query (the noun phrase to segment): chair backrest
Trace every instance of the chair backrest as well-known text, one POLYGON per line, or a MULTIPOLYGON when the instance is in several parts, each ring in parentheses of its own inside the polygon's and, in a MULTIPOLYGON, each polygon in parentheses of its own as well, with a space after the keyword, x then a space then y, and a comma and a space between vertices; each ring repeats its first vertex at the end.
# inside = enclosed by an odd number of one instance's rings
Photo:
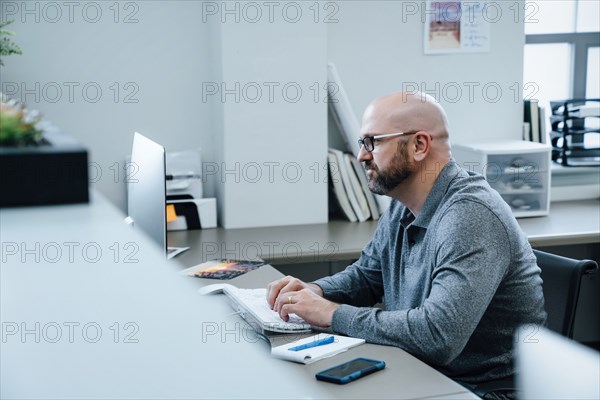
POLYGON ((588 274, 592 274, 597 270, 598 266, 593 260, 577 260, 556 255, 537 250, 533 250, 537 258, 537 263, 541 270, 541 276, 543 280, 543 291, 545 299, 545 307, 548 314, 548 328, 569 338, 573 337, 574 322, 582 276, 588 274))
MULTIPOLYGON (((533 250, 537 259, 537 263, 541 270, 541 276, 543 280, 543 290, 545 301, 545 307, 548 314, 548 328, 572 340, 575 316, 582 277, 588 274, 592 274, 599 268, 595 261, 587 260, 577 260, 556 255, 537 250, 533 250)), ((521 394, 516 391, 512 377, 481 384, 472 389, 475 394, 484 399, 515 398, 521 398, 521 394)), ((524 364, 520 362, 520 370, 524 370, 524 364)), ((544 336, 548 335, 542 328, 541 332, 544 336)), ((516 341, 518 346, 526 341, 516 341)), ((530 346, 538 351, 540 346, 530 346)), ((524 385, 520 381, 520 388, 524 389, 524 385)), ((527 372, 532 372, 530 367, 527 372)))

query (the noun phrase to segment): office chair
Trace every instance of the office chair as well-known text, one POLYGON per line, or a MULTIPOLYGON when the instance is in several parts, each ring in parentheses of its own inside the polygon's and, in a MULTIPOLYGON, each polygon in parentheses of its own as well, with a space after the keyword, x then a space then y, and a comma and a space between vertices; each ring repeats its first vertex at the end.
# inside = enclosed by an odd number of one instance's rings
POLYGON ((589 276, 593 275, 599 266, 593 260, 577 260, 556 255, 537 250, 534 250, 537 260, 538 265, 542 271, 541 276, 543 280, 543 289, 545 301, 545 307, 548 314, 548 328, 562 335, 572 339, 575 316, 579 295, 582 277, 585 275, 589 276))
MULTIPOLYGON (((598 268, 597 263, 591 260, 577 260, 560 256, 537 250, 533 250, 537 259, 537 263, 541 270, 541 276, 543 280, 543 290, 546 310, 548 315, 548 328, 572 340, 574 323, 582 277, 585 275, 592 276, 598 268)), ((487 400, 500 399, 513 399, 518 397, 513 379, 504 379, 490 382, 479 385, 472 391, 477 395, 487 400)))

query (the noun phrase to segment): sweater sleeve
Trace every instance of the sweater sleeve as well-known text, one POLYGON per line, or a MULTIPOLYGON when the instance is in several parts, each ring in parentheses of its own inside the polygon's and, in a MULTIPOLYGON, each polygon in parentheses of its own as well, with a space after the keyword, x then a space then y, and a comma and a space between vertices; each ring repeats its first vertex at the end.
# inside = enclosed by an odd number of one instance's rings
POLYGON ((385 311, 371 308, 362 308, 346 304, 340 306, 333 315, 332 328, 335 332, 365 339, 370 342, 400 347, 425 361, 440 365, 447 365, 461 353, 489 305, 508 267, 511 250, 505 225, 485 205, 472 201, 462 201, 453 205, 441 218, 436 230, 434 242, 435 264, 432 275, 431 291, 421 306, 411 309, 385 311))
POLYGON ((325 298, 338 303, 351 305, 361 307, 367 307, 372 306, 382 301, 383 293, 383 288, 381 268, 381 248, 385 241, 383 238, 387 236, 390 222, 389 212, 386 212, 380 219, 379 223, 373 238, 364 248, 359 259, 344 270, 332 276, 322 278, 313 282, 322 288, 325 298))

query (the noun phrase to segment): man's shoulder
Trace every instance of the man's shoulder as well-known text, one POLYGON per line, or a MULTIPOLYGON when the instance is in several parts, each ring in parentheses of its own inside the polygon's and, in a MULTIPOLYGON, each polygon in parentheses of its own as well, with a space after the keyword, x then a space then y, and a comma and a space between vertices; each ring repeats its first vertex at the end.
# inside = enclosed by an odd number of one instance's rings
POLYGON ((506 225, 506 222, 514 220, 515 225, 517 223, 509 206, 499 194, 488 183, 481 175, 466 171, 455 178, 449 186, 437 211, 438 219, 445 216, 459 220, 466 217, 470 220, 477 221, 484 223, 492 219, 496 219, 506 225))
POLYGON ((498 192, 493 189, 482 175, 464 170, 464 173, 456 176, 448 187, 443 204, 443 205, 448 206, 460 204, 467 204, 471 202, 489 206, 493 210, 504 212, 506 211, 506 207, 497 207, 507 205, 498 192))

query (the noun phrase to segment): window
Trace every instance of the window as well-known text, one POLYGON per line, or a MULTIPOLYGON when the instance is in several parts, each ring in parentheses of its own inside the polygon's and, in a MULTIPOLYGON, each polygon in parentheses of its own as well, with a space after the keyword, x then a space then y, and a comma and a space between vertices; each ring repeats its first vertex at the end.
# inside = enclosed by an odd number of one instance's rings
POLYGON ((577 32, 596 32, 600 31, 600 2, 596 0, 587 0, 583 1, 578 1, 576 26, 577 32))
POLYGON ((527 99, 539 99, 540 105, 549 110, 549 100, 567 99, 570 98, 572 92, 570 78, 572 74, 572 65, 570 61, 572 57, 572 45, 568 43, 545 43, 539 44, 527 45, 525 49, 524 62, 524 97, 527 99))
POLYGON ((526 2, 525 11, 528 16, 525 23, 526 43, 524 53, 524 98, 537 98, 540 104, 549 112, 549 101, 571 98, 599 98, 599 73, 600 19, 600 2, 596 0, 539 0, 526 2))
POLYGON ((587 66, 586 93, 586 97, 593 98, 600 98, 600 82, 599 75, 598 71, 600 71, 600 47, 588 47, 587 66))

